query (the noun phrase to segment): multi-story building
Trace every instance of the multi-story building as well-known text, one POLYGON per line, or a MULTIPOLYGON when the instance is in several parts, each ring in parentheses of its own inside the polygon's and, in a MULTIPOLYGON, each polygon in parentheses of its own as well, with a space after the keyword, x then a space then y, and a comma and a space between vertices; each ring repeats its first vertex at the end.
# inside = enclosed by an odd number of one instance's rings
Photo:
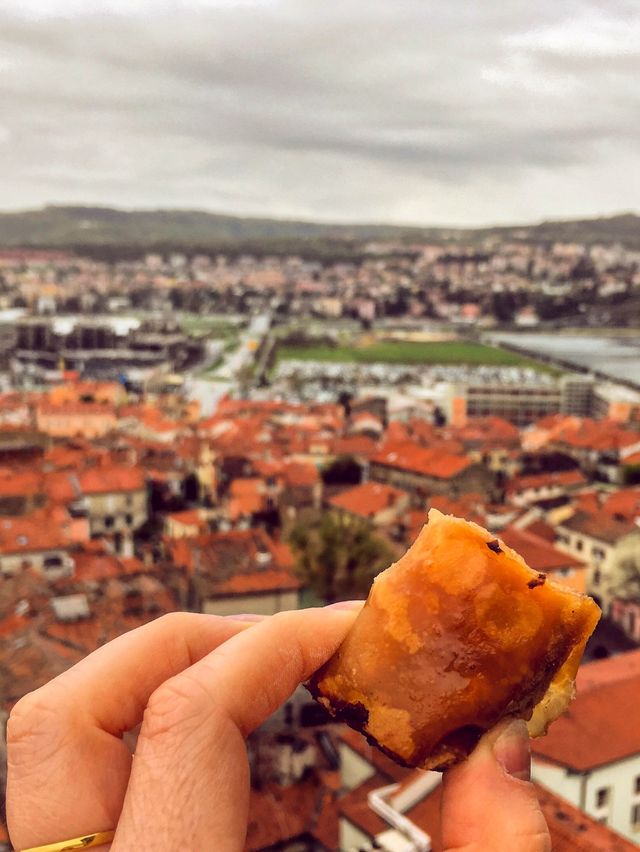
POLYGON ((577 683, 577 696, 568 712, 555 721, 546 736, 532 742, 533 758, 532 777, 595 819, 637 843, 640 838, 640 730, 634 710, 640 690, 640 651, 631 651, 617 657, 585 664, 579 671, 577 683))
POLYGON ((557 526, 557 537, 556 546, 587 564, 588 568, 586 590, 598 603, 606 614, 610 611, 611 602, 624 578, 625 563, 640 561, 640 527, 630 521, 620 520, 600 512, 593 514, 583 511, 578 511, 557 526))
POLYGON ((80 492, 84 499, 92 536, 112 536, 117 551, 123 555, 133 555, 133 533, 144 524, 148 516, 148 498, 144 474, 141 468, 125 467, 93 467, 79 473, 77 478, 80 492))

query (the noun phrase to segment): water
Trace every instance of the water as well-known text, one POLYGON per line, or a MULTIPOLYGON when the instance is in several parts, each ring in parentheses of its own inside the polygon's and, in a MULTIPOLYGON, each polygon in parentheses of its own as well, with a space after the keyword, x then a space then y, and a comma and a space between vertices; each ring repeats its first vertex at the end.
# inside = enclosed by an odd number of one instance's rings
POLYGON ((545 355, 558 358, 585 368, 605 373, 615 379, 629 381, 640 384, 640 335, 633 337, 602 336, 587 334, 583 335, 532 333, 499 333, 491 336, 497 341, 525 348, 533 353, 538 352, 545 355))

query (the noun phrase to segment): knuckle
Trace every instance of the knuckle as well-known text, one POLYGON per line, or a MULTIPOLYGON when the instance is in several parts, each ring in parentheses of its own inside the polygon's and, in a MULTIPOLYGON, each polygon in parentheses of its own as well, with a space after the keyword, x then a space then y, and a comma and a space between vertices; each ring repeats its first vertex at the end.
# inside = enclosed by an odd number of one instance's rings
POLYGON ((211 714, 213 707, 212 699, 201 685, 194 679, 184 673, 167 681, 155 690, 148 702, 145 711, 140 736, 145 742, 169 742, 184 737, 187 732, 197 725, 205 714, 211 714))
POLYGON ((159 616, 155 621, 156 625, 170 633, 176 632, 180 630, 189 614, 181 612, 170 612, 159 616))
POLYGON ((15 704, 7 721, 7 753, 9 764, 22 763, 32 754, 37 754, 41 758, 57 748, 64 733, 63 714, 57 711, 47 689, 44 687, 26 695, 15 704))

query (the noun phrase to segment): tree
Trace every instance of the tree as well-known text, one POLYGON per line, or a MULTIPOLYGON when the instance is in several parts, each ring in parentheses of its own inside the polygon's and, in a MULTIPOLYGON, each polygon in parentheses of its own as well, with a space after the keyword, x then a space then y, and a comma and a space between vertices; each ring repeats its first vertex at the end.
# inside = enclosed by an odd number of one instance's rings
POLYGON ((354 457, 349 455, 340 455, 323 471, 322 476, 325 485, 355 485, 360 483, 362 479, 362 467, 354 457))
POLYGON ((296 573, 320 597, 329 602, 366 596, 374 577, 392 562, 395 555, 390 544, 374 531, 366 520, 340 513, 330 512, 301 518, 288 537, 296 558, 296 573))
POLYGON ((619 571, 617 581, 610 590, 614 596, 618 596, 628 600, 636 600, 640 599, 640 555, 635 554, 621 560, 618 566, 619 571))

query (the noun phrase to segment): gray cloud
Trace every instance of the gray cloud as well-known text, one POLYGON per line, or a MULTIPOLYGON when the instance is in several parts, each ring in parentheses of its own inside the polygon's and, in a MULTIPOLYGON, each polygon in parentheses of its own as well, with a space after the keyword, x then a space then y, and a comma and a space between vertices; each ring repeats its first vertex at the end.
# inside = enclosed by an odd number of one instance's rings
POLYGON ((95 0, 88 14, 76 0, 5 0, 0 16, 0 206, 6 209, 55 201, 151 206, 196 206, 233 212, 353 220, 387 220, 461 224, 594 214, 632 208, 639 198, 640 44, 640 14, 624 0, 601 3, 506 0, 501 6, 461 0, 438 3, 421 0, 342 0, 337 4, 313 0, 193 0, 135 3, 135 15, 116 0, 95 0))

